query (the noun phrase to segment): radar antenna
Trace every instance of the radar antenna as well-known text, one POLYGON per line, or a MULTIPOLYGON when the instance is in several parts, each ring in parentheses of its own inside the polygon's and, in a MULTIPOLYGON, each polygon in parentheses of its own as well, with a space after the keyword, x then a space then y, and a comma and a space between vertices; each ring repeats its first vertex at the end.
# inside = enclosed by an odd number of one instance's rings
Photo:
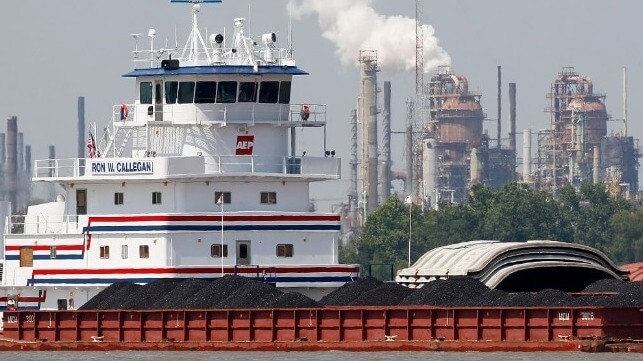
POLYGON ((192 3, 192 29, 185 46, 181 55, 181 60, 186 61, 191 61, 196 65, 199 59, 201 49, 206 58, 209 63, 213 62, 209 53, 208 53, 206 44, 198 28, 198 14, 200 11, 200 3, 221 3, 223 0, 171 0, 170 3, 192 3))

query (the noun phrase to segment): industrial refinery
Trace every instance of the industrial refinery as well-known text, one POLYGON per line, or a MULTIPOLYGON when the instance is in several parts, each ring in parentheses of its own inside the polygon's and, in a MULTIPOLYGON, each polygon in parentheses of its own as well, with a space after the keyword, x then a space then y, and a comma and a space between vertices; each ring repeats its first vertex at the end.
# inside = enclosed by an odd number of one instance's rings
POLYGON ((490 120, 485 112, 483 94, 471 91, 467 77, 443 65, 421 86, 415 99, 408 99, 404 131, 391 130, 391 83, 384 80, 382 89, 378 85, 377 51, 361 51, 358 108, 351 112, 351 143, 349 203, 341 208, 349 223, 349 237, 373 209, 386 202, 393 192, 420 206, 437 208, 441 202, 459 203, 465 200, 470 186, 480 183, 496 190, 511 182, 522 182, 536 189, 546 190, 556 194, 563 186, 570 185, 576 188, 587 182, 604 184, 612 196, 633 199, 638 193, 638 160, 641 154, 637 139, 627 135, 627 71, 623 68, 623 119, 611 119, 605 105, 606 94, 596 93, 590 76, 579 75, 573 67, 565 67, 553 79, 550 90, 542 101, 549 103, 544 116, 550 116, 550 127, 539 130, 516 130, 516 83, 508 83, 507 95, 503 95, 502 68, 497 66, 497 117, 490 120), (404 133, 404 169, 391 169, 391 134, 404 133), (508 121, 503 124, 503 98, 508 99, 508 121), (521 133, 523 154, 518 154, 517 137, 521 133), (394 180, 402 180, 403 188, 394 189, 394 180), (484 123, 496 125, 485 129, 484 123), (508 129, 503 134, 503 125, 508 129))

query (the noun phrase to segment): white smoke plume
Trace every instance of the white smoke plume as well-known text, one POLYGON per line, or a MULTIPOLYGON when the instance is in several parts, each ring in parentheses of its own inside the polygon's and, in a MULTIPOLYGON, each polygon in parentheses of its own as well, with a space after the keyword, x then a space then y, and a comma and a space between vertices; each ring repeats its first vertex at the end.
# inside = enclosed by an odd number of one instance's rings
MULTIPOLYGON (((387 16, 377 13, 372 7, 372 0, 291 0, 288 5, 288 9, 294 18, 300 18, 305 15, 317 14, 322 35, 336 45, 336 53, 344 65, 358 65, 359 50, 377 50, 378 64, 383 70, 394 72, 399 71, 409 71, 415 69, 415 53, 416 47, 415 34, 416 24, 414 18, 402 16, 387 16)), ((425 74, 435 70, 439 65, 450 65, 451 58, 439 44, 439 39, 435 37, 434 27, 422 24, 424 43, 423 61, 425 74)))

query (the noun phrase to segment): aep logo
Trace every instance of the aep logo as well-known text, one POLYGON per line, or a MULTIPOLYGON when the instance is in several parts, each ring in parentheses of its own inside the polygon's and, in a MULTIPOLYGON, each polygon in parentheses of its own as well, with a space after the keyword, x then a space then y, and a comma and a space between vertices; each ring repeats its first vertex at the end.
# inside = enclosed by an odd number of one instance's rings
POLYGON ((236 143, 236 150, 235 155, 253 155, 254 135, 238 135, 236 143))

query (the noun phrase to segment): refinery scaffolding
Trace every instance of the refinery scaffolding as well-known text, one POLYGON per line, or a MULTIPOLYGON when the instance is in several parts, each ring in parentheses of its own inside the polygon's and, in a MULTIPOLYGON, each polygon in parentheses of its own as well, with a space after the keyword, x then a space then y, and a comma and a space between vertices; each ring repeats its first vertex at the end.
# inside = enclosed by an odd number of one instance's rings
POLYGON ((545 110, 551 115, 551 128, 538 132, 537 168, 534 179, 536 188, 552 191, 555 195, 560 188, 568 184, 578 188, 580 184, 589 182, 604 183, 613 195, 623 195, 627 197, 638 189, 638 148, 634 139, 620 133, 607 134, 607 123, 610 119, 605 106, 606 95, 594 92, 592 78, 578 74, 573 67, 564 67, 551 86, 551 91, 547 96, 551 105, 545 110))
POLYGON ((421 153, 422 161, 415 164, 422 167, 422 195, 427 202, 434 206, 440 201, 460 202, 465 199, 470 184, 482 181, 481 162, 478 151, 483 143, 482 123, 485 115, 480 104, 481 95, 469 91, 466 77, 454 74, 450 67, 444 66, 439 68, 428 84, 426 99, 417 113, 422 114, 422 109, 428 110, 428 119, 423 124, 423 134, 416 144, 422 149, 421 153))

